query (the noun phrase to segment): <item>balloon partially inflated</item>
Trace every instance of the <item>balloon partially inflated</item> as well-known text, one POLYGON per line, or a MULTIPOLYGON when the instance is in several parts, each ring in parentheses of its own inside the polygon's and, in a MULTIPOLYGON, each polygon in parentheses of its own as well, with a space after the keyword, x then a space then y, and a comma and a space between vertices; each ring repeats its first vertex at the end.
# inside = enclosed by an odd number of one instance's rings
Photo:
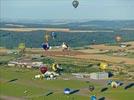
POLYGON ((76 8, 78 7, 79 3, 77 0, 74 0, 72 3, 73 7, 76 8))

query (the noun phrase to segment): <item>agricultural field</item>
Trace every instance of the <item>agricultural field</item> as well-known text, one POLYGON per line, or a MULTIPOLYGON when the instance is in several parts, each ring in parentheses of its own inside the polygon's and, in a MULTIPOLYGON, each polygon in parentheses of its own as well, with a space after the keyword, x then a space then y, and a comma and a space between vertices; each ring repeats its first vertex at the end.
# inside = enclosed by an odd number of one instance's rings
MULTIPOLYGON (((88 55, 86 54, 89 54, 84 52, 77 50, 79 51, 72 51, 65 53, 61 53, 61 51, 59 50, 51 50, 45 53, 44 53, 39 49, 34 49, 31 51, 28 49, 23 57, 25 58, 25 56, 30 57, 34 54, 35 55, 44 55, 43 61, 47 62, 47 66, 54 62, 61 63, 61 64, 65 70, 63 72, 61 76, 60 76, 55 80, 38 79, 34 79, 34 76, 40 73, 39 69, 30 69, 14 67, 8 67, 7 64, 10 61, 20 57, 20 55, 15 55, 13 54, 7 55, 3 52, 1 53, 0 62, 1 62, 0 67, 0 99, 5 100, 89 100, 90 96, 92 95, 96 95, 98 100, 128 100, 134 98, 133 91, 134 93, 134 89, 133 87, 126 90, 124 88, 126 85, 133 82, 133 79, 129 80, 122 75, 117 76, 109 79, 114 80, 119 80, 125 83, 121 86, 117 88, 112 88, 111 86, 107 86, 107 81, 109 80, 100 80, 102 81, 96 80, 92 80, 89 78, 85 78, 81 79, 74 77, 71 73, 87 72, 88 73, 101 71, 97 68, 98 63, 100 62, 99 60, 89 59, 91 57, 87 57, 94 54, 93 53, 88 55), (71 88, 80 90, 78 92, 70 95, 65 95, 64 93, 64 89, 66 88, 71 88), (89 85, 94 85, 96 89, 92 92, 89 91, 88 88, 89 85), (100 92, 103 87, 108 87, 108 91, 100 92), (48 92, 53 92, 49 96, 45 96, 48 92), (11 82, 7 82, 13 79, 17 79, 18 80, 11 82)), ((131 69, 130 73, 133 69, 134 68, 130 67, 131 69)))
POLYGON ((0 0, 0 70, 0 100, 134 100, 134 14, 131 9, 134 9, 134 0, 0 0))

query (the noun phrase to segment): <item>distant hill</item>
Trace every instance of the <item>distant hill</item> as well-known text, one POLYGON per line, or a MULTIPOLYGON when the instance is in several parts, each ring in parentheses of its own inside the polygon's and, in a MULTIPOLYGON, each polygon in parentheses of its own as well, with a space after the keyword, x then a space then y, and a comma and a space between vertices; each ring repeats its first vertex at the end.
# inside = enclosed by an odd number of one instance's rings
MULTIPOLYGON (((100 32, 88 33, 66 33, 56 32, 57 36, 56 39, 50 39, 50 45, 54 45, 54 46, 63 44, 61 43, 63 42, 67 42, 70 46, 75 47, 83 46, 85 45, 89 45, 93 43, 99 44, 102 43, 115 43, 115 41, 114 39, 116 35, 118 35, 122 36, 124 42, 125 41, 130 41, 134 40, 134 20, 130 21, 95 21, 77 22, 73 22, 57 24, 48 23, 44 24, 37 24, 19 23, 1 22, 0 25, 1 28, 6 27, 41 27, 48 28, 46 27, 53 28, 51 27, 60 28, 66 28, 82 30, 114 30, 114 32, 112 33, 107 32, 107 33, 100 32), (130 30, 127 30, 128 29, 130 30)), ((44 42, 44 36, 45 32, 44 31, 26 32, 12 32, 4 31, 0 30, 0 46, 10 48, 18 47, 16 46, 21 42, 25 42, 27 47, 41 47, 41 43, 44 42)))

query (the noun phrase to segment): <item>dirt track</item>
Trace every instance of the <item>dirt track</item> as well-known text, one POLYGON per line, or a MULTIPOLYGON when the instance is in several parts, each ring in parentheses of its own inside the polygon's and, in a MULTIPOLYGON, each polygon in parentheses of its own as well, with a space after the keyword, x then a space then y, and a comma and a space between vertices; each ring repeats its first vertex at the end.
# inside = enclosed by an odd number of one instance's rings
POLYGON ((121 63, 134 65, 134 59, 132 58, 128 58, 118 57, 114 57, 105 55, 93 54, 90 54, 86 55, 77 55, 73 57, 77 58, 86 59, 92 60, 96 60, 105 61, 113 63, 121 63))
POLYGON ((112 63, 121 63, 134 65, 134 59, 133 58, 129 58, 117 57, 110 56, 102 54, 91 54, 82 52, 74 51, 67 52, 57 51, 48 51, 44 53, 44 55, 51 56, 64 56, 76 58, 90 60, 91 60, 106 61, 112 63))
MULTIPOLYGON (((31 49, 26 49, 26 53, 29 54, 36 54, 50 56, 56 56, 69 57, 81 59, 89 60, 104 61, 112 63, 121 63, 134 65, 134 58, 121 57, 109 56, 104 53, 105 51, 108 52, 105 50, 110 50, 110 49, 114 50, 112 51, 117 50, 121 48, 117 46, 106 46, 102 44, 103 45, 94 45, 93 46, 92 45, 93 49, 77 50, 72 50, 63 52, 62 49, 51 50, 45 51, 41 49, 35 49, 37 48, 33 49, 35 48, 31 49), (99 49, 103 49, 104 51, 100 51, 99 49), (103 54, 98 54, 101 53, 103 54)), ((131 51, 129 50, 134 51, 134 42, 127 42, 131 44, 132 45, 128 48, 125 48, 128 50, 124 52, 126 52, 130 51, 129 52, 131 51)), ((4 54, 2 53, 6 54, 7 50, 5 49, 0 49, 0 54, 4 54)))

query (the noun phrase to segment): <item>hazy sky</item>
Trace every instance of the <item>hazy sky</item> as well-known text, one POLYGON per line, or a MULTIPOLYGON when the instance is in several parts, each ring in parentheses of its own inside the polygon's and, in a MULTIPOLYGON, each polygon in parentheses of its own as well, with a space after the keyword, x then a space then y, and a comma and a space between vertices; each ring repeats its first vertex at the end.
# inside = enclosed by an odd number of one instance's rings
POLYGON ((0 0, 0 17, 3 19, 41 19, 39 20, 44 19, 88 19, 93 20, 100 19, 104 20, 104 19, 108 20, 112 20, 117 19, 115 20, 122 19, 134 19, 134 0, 78 0, 80 3, 78 8, 76 9, 72 7, 72 1, 74 0, 0 0))

